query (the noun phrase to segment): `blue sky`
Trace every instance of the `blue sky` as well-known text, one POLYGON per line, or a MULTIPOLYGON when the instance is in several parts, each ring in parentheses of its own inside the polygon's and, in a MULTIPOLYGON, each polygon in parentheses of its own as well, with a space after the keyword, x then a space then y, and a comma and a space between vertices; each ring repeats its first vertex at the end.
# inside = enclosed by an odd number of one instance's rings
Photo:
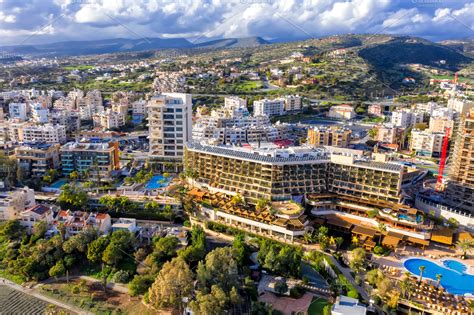
POLYGON ((184 37, 192 40, 198 38, 202 40, 208 38, 260 36, 267 39, 288 40, 348 33, 383 33, 419 36, 432 40, 463 38, 474 38, 474 1, 452 0, 196 0, 14 0, 0 0, 0 45, 36 44, 56 41, 97 39, 121 37, 126 38, 155 37, 184 37))

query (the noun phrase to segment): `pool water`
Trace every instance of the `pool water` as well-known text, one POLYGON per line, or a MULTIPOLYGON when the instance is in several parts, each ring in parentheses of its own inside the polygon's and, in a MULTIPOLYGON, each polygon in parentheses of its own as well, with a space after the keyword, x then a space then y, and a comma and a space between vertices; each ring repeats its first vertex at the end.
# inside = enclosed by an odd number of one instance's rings
POLYGON ((49 186, 50 188, 59 189, 68 182, 64 179, 60 179, 58 180, 57 181, 53 183, 49 186))
POLYGON ((466 272, 467 268, 464 264, 458 261, 454 260, 446 260, 442 262, 445 267, 458 272, 461 273, 461 274, 466 272))
MULTIPOLYGON (((400 214, 397 216, 401 219, 403 219, 409 221, 415 222, 413 218, 408 216, 405 214, 400 214)), ((419 223, 421 223, 423 219, 419 214, 416 218, 416 222, 419 223)))
POLYGON ((147 189, 156 189, 163 188, 168 186, 171 180, 171 176, 167 178, 162 175, 154 175, 148 182, 145 187, 147 189))
POLYGON ((437 281, 436 277, 437 273, 443 275, 440 281, 440 285, 448 292, 457 295, 474 294, 474 275, 466 274, 467 267, 463 264, 457 261, 449 260, 442 263, 444 264, 448 263, 449 269, 444 266, 439 265, 429 260, 418 258, 411 258, 404 261, 404 266, 408 271, 417 276, 421 275, 420 274, 419 266, 425 266, 425 270, 423 274, 423 278, 428 278, 434 281, 437 281))

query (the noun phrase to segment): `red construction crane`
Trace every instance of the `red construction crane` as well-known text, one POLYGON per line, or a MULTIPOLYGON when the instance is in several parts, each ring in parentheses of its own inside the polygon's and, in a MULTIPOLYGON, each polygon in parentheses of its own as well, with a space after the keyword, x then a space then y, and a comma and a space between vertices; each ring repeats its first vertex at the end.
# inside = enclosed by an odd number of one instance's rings
POLYGON ((455 84, 459 83, 458 82, 458 72, 456 72, 455 75, 453 82, 455 84))
POLYGON ((447 152, 449 141, 450 132, 451 128, 446 128, 445 130, 445 134, 442 146, 442 149, 440 159, 440 163, 439 167, 437 180, 436 185, 436 191, 442 191, 443 189, 442 185, 443 175, 444 170, 445 166, 447 152))

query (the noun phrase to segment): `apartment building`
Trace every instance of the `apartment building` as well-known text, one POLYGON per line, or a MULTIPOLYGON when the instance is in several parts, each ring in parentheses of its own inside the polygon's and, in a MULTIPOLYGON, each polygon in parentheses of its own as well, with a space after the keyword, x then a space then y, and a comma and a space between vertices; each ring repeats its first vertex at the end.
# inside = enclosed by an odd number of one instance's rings
POLYGON ((60 144, 27 144, 15 148, 14 152, 14 156, 17 161, 19 166, 24 170, 26 176, 29 176, 38 178, 47 174, 48 170, 53 169, 59 170, 60 166, 60 158, 59 156, 60 144))
POLYGON ((33 125, 29 124, 22 127, 22 141, 26 143, 34 142, 39 143, 44 143, 55 144, 59 143, 62 144, 66 142, 66 129, 64 125, 54 125, 50 124, 40 125, 33 125))
POLYGON ((288 113, 296 112, 301 111, 302 107, 302 98, 298 95, 288 95, 284 97, 284 111, 288 113))
POLYGON ((71 172, 76 171, 81 174, 87 174, 91 177, 99 180, 108 179, 112 176, 113 172, 120 169, 119 152, 118 142, 89 143, 87 142, 69 142, 61 147, 60 152, 62 171, 63 175, 68 176, 71 172))
POLYGON ((434 132, 426 130, 413 129, 411 133, 410 150, 415 151, 417 155, 426 156, 432 157, 435 156, 439 157, 441 152, 444 136, 444 132, 434 132))
POLYGON ((132 115, 137 115, 146 116, 147 112, 147 111, 146 107, 147 103, 145 100, 141 99, 132 103, 132 115))
POLYGON ((338 119, 350 120, 356 116, 356 114, 353 107, 349 105, 344 104, 342 105, 332 106, 329 111, 328 116, 328 117, 338 119))
POLYGON ((0 193, 0 221, 10 220, 17 219, 22 211, 35 205, 35 197, 34 190, 27 187, 22 188, 6 192, 0 193))
POLYGON ((30 104, 31 110, 31 117, 34 122, 43 124, 49 122, 50 112, 48 108, 44 108, 41 103, 32 103, 34 104, 30 104))
POLYGON ((377 134, 374 140, 379 142, 393 144, 398 144, 400 137, 400 129, 397 128, 390 125, 385 125, 377 127, 377 134))
POLYGON ((424 122, 423 121, 424 117, 424 113, 420 111, 414 111, 408 108, 403 108, 405 109, 400 109, 392 112, 391 123, 393 126, 405 129, 418 123, 424 122))
POLYGON ((229 116, 238 118, 241 117, 248 116, 249 114, 247 107, 247 100, 236 96, 232 96, 230 97, 226 97, 224 100, 224 110, 229 112, 228 114, 229 116))
POLYGON ((95 114, 93 116, 93 122, 95 127, 100 127, 100 128, 108 130, 113 129, 117 129, 125 125, 125 117, 127 116, 119 112, 116 112, 110 109, 107 109, 107 110, 101 113, 95 114))
POLYGON ((474 108, 474 101, 466 100, 467 99, 454 98, 450 98, 447 103, 447 108, 451 109, 461 115, 465 115, 469 113, 472 108, 474 108))
POLYGON ((379 104, 372 104, 368 106, 368 114, 372 116, 378 117, 382 117, 384 115, 383 112, 383 105, 379 104))
POLYGON ((253 102, 253 115, 256 116, 262 116, 262 115, 271 117, 272 116, 279 116, 284 114, 285 99, 281 98, 277 99, 273 99, 273 100, 268 99, 264 99, 256 101, 253 102))
POLYGON ((460 129, 455 139, 455 143, 451 163, 451 168, 449 174, 449 180, 446 192, 446 196, 448 204, 455 209, 464 211, 474 213, 474 109, 471 109, 469 113, 462 119, 460 129))
POLYGON ((330 127, 314 127, 308 129, 308 144, 315 146, 329 146, 346 147, 349 145, 351 136, 351 129, 342 128, 335 126, 330 127))
POLYGON ((261 144, 260 148, 254 148, 247 146, 211 146, 195 143, 189 143, 186 148, 185 157, 185 165, 198 173, 197 184, 208 189, 212 192, 221 192, 231 194, 240 194, 253 203, 262 198, 274 201, 283 200, 289 200, 294 196, 316 193, 330 192, 396 202, 400 201, 400 189, 407 169, 400 165, 355 159, 354 156, 331 155, 329 151, 321 148, 299 147, 292 147, 280 149, 268 144, 261 144))
POLYGON ((181 162, 184 150, 184 144, 192 139, 192 98, 191 94, 175 93, 165 93, 151 97, 147 104, 150 148, 150 156, 156 160, 166 162, 181 162))
POLYGON ((28 110, 27 105, 26 103, 10 103, 9 106, 9 115, 10 119, 17 119, 23 121, 27 119, 28 110))

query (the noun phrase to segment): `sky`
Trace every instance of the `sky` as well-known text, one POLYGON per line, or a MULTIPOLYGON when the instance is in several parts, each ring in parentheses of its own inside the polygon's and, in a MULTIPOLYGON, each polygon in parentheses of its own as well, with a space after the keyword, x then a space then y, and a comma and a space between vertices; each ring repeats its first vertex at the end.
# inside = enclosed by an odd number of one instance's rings
POLYGON ((294 40, 349 33, 392 34, 418 36, 435 41, 447 39, 474 38, 474 1, 465 0, 172 0, 0 0, 0 45, 26 45, 71 40, 85 40, 115 38, 135 38, 158 37, 166 38, 183 37, 195 42, 202 41, 211 38, 221 38, 259 36, 269 40, 279 41, 294 40))

